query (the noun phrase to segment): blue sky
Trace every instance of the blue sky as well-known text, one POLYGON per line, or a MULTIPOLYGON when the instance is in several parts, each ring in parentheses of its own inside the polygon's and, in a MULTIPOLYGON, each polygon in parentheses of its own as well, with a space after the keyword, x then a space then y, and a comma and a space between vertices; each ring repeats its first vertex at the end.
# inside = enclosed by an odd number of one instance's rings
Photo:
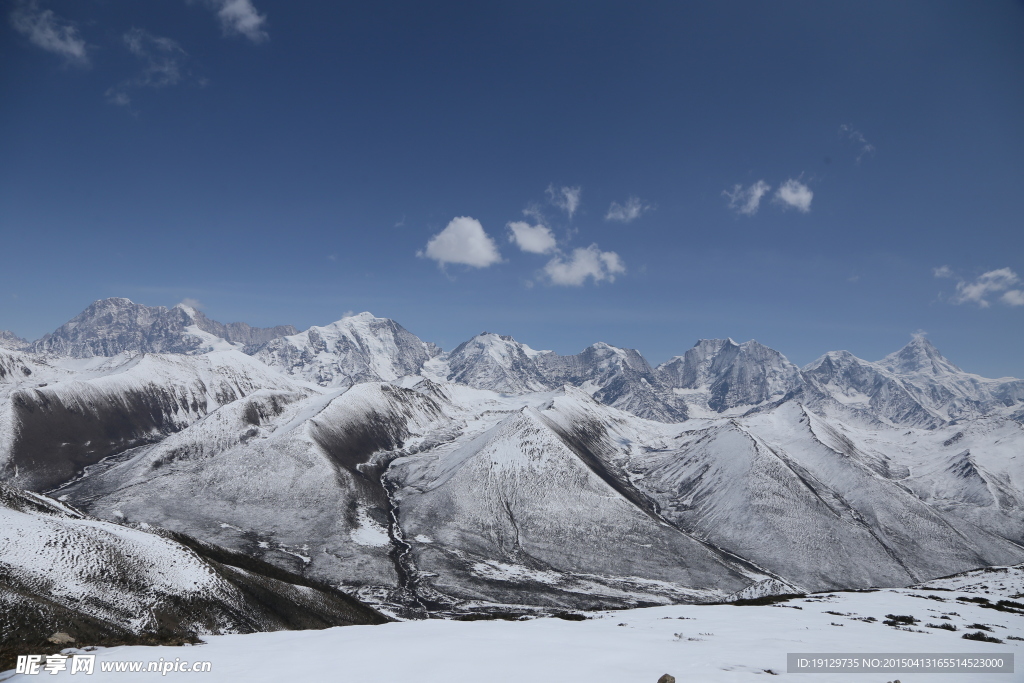
POLYGON ((152 306, 197 300, 214 320, 308 327, 364 310, 395 319, 417 335, 449 349, 481 330, 506 333, 535 347, 571 354, 598 340, 639 349, 653 364, 683 352, 701 337, 757 338, 802 364, 833 348, 877 360, 923 330, 946 355, 967 370, 990 376, 1024 376, 1024 4, 1017 2, 732 2, 300 3, 269 0, 6 0, 0 37, 0 199, 0 326, 32 339, 52 330, 96 299, 121 295, 152 306))

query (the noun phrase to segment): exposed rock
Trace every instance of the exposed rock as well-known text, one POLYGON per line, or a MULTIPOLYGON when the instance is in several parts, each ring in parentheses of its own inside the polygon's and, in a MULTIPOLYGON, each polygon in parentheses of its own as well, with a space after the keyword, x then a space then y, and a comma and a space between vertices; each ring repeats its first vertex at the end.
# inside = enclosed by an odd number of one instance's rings
POLYGON ((125 298, 110 298, 94 302, 80 314, 51 333, 31 344, 31 351, 80 358, 99 356, 115 356, 121 353, 197 353, 217 348, 230 348, 232 343, 237 343, 240 347, 295 332, 291 326, 281 326, 274 328, 253 328, 243 323, 222 324, 208 319, 205 315, 185 305, 179 305, 172 308, 143 306, 125 298))

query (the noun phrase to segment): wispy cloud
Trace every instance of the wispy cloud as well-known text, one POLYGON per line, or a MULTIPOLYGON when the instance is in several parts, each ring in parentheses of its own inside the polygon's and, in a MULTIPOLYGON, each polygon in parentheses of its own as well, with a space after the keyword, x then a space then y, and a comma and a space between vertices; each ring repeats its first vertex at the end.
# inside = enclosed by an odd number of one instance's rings
POLYGON ((493 240, 487 234, 478 220, 467 216, 454 218, 440 233, 433 236, 428 242, 425 249, 417 252, 417 256, 435 260, 442 267, 449 263, 466 265, 478 268, 484 268, 501 261, 501 257, 493 240))
POLYGON ((259 13, 250 0, 207 0, 208 4, 215 8, 223 30, 226 35, 242 35, 256 44, 267 40, 269 36, 265 29, 266 16, 259 13))
POLYGON ((1024 291, 1020 290, 1011 290, 1004 293, 1000 298, 1005 303, 1012 306, 1024 306, 1024 291))
POLYGON ((729 208, 740 214, 751 216, 757 213, 761 200, 770 190, 771 186, 762 180, 759 180, 746 188, 739 184, 734 185, 733 189, 723 191, 723 195, 729 198, 729 208))
POLYGON ((842 124, 839 128, 839 135, 855 143, 858 147, 859 152, 855 163, 859 163, 865 155, 873 155, 876 150, 875 146, 867 141, 863 133, 847 124, 842 124))
POLYGON ((572 187, 564 186, 556 189, 552 183, 546 190, 550 202, 563 210, 567 213, 570 220, 580 205, 582 188, 580 186, 572 187))
POLYGON ((638 218, 644 213, 653 207, 644 204, 637 196, 632 196, 622 205, 616 202, 612 202, 605 217, 605 220, 629 223, 638 218))
POLYGON ((199 310, 205 307, 203 303, 196 299, 189 297, 185 297, 180 303, 180 305, 199 310))
MULTIPOLYGON (((971 281, 959 279, 956 286, 956 293, 949 301, 954 304, 974 303, 983 308, 987 308, 991 306, 990 298, 997 295, 1002 302, 1011 306, 1024 306, 1024 291, 1012 288, 1022 281, 1013 270, 1007 267, 986 272, 971 281)), ((949 266, 942 266, 933 270, 935 276, 941 278, 956 278, 949 266)))
POLYGON ((123 35, 123 41, 127 49, 143 63, 143 69, 140 75, 108 89, 106 95, 109 102, 121 106, 129 106, 131 102, 129 90, 137 88, 161 88, 179 83, 183 77, 183 64, 188 56, 178 43, 170 38, 155 36, 140 28, 133 28, 123 35))
POLYGON ((516 221, 506 224, 510 231, 509 241, 515 244, 523 251, 538 254, 550 253, 556 250, 556 241, 550 229, 541 224, 534 226, 522 221, 516 221))
POLYGON ((566 286, 582 286, 589 277, 594 283, 606 280, 613 283, 617 274, 625 273, 625 266, 616 252, 602 252, 595 243, 588 247, 575 249, 568 258, 561 254, 554 257, 546 264, 544 271, 552 284, 566 286))
POLYGON ((86 43, 72 23, 56 16, 52 9, 41 10, 37 0, 24 0, 17 3, 10 16, 11 25, 20 33, 26 36, 31 43, 47 51, 64 57, 68 63, 84 66, 89 65, 89 60, 86 43))
POLYGON ((803 213, 809 212, 813 197, 813 193, 806 185, 795 179, 789 179, 779 187, 774 196, 774 200, 785 208, 794 208, 803 213))

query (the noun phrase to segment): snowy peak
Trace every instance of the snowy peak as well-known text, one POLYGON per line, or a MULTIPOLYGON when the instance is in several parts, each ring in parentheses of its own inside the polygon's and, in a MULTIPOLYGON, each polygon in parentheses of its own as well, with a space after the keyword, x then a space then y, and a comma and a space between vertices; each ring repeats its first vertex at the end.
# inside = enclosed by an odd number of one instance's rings
POLYGON ((345 386, 368 381, 390 381, 419 372, 425 362, 441 353, 434 344, 424 342, 394 321, 365 312, 357 315, 348 316, 323 327, 314 326, 303 332, 274 339, 255 350, 254 355, 268 365, 323 386, 345 386))
POLYGON ((540 373, 534 361, 536 357, 548 353, 537 351, 509 336, 484 332, 461 344, 448 355, 449 369, 448 379, 471 386, 506 393, 517 394, 548 389, 550 385, 540 373))
POLYGON ((934 345, 923 336, 916 336, 911 342, 898 351, 887 356, 878 363, 891 372, 898 374, 927 374, 939 376, 964 372, 943 356, 934 345))
POLYGON ((0 348, 4 348, 14 350, 20 350, 28 346, 29 342, 22 338, 7 330, 0 330, 0 348))
POLYGON ((701 340, 682 356, 678 356, 659 366, 658 372, 663 381, 674 389, 701 390, 707 394, 705 399, 709 408, 719 413, 741 406, 754 406, 769 400, 778 400, 803 384, 799 369, 780 353, 753 340, 738 344, 731 339, 701 340))
POLYGON ((94 302, 80 314, 50 334, 31 344, 31 351, 78 358, 88 358, 98 356, 115 356, 121 353, 173 353, 184 354, 203 353, 210 350, 224 350, 236 344, 240 347, 295 331, 289 325, 272 328, 254 328, 244 323, 233 323, 226 325, 213 321, 189 306, 179 305, 169 309, 163 306, 153 307, 138 304, 126 298, 109 298, 94 302))
POLYGON ((598 401, 632 413, 638 416, 664 422, 677 422, 686 419, 686 410, 679 406, 651 367, 637 350, 616 347, 600 341, 575 355, 562 356, 555 354, 540 355, 536 360, 539 370, 551 385, 558 386, 567 384, 587 388, 598 401))
POLYGON ((905 347, 877 362, 865 361, 846 351, 830 352, 804 367, 803 374, 811 392, 807 398, 820 410, 822 406, 815 397, 824 395, 871 418, 894 424, 931 428, 950 421, 986 415, 1009 414, 1024 400, 1024 381, 1009 379, 993 380, 980 377, 963 371, 947 359, 925 338, 917 337, 905 347))

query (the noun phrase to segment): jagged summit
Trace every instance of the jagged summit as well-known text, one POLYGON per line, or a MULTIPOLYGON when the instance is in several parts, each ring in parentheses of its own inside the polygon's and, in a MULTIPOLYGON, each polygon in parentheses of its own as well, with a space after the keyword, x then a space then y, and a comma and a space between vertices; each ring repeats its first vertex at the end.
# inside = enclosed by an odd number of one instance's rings
POLYGON ((322 386, 346 386, 361 382, 382 380, 389 381, 419 373, 425 363, 442 352, 435 344, 424 342, 393 320, 385 318, 378 318, 367 311, 356 315, 348 316, 324 326, 313 326, 304 331, 274 339, 253 351, 254 355, 266 364, 283 369, 288 374, 302 378, 322 386))
POLYGON ((945 375, 963 372, 960 368, 944 357, 938 350, 926 337, 920 335, 915 337, 912 341, 898 351, 888 355, 878 363, 891 372, 902 374, 910 374, 923 373, 937 375, 945 375))
POLYGON ((31 351, 80 358, 99 356, 114 356, 124 352, 141 353, 201 353, 209 350, 229 348, 235 345, 241 348, 295 332, 294 327, 255 328, 243 323, 223 324, 209 319, 204 314, 189 306, 181 304, 169 309, 162 306, 148 307, 121 296, 96 301, 79 314, 53 332, 32 343, 31 351))
POLYGON ((705 401, 708 408, 719 413, 741 406, 752 406, 782 397, 802 384, 801 371, 782 354, 753 340, 739 344, 730 339, 701 339, 682 356, 677 356, 658 367, 658 375, 670 388, 682 390, 695 390, 704 394, 695 399, 705 401))
POLYGON ((549 353, 535 350, 510 336, 483 332, 455 348, 447 357, 449 368, 449 380, 505 393, 515 394, 550 389, 550 383, 542 376, 533 360, 537 355, 549 353))
POLYGON ((966 373, 947 359, 922 335, 878 362, 865 361, 846 351, 830 351, 801 369, 779 352, 754 340, 701 339, 690 349, 653 369, 638 351, 598 341, 577 354, 565 355, 534 349, 510 335, 484 331, 447 353, 410 333, 395 321, 364 311, 299 333, 291 325, 260 329, 243 323, 220 324, 185 302, 170 308, 145 306, 122 297, 99 300, 52 333, 30 344, 9 333, 0 333, 0 349, 75 358, 106 357, 138 353, 201 354, 215 350, 241 350, 274 369, 324 387, 346 387, 366 381, 415 382, 419 376, 512 395, 555 390, 566 384, 581 387, 597 400, 649 419, 675 423, 691 417, 737 416, 795 398, 823 409, 827 402, 842 404, 845 414, 856 410, 868 419, 930 428, 969 415, 1018 414, 1024 398, 1024 382, 1010 378, 990 380, 966 373))

